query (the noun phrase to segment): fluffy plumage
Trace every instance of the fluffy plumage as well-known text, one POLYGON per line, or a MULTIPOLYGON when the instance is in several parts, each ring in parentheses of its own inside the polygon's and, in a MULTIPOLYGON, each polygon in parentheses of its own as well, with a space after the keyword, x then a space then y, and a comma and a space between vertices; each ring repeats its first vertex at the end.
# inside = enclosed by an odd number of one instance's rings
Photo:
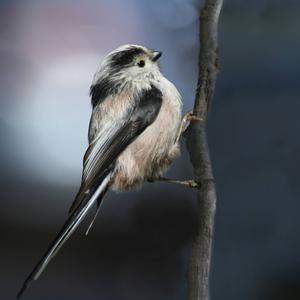
POLYGON ((98 208, 104 195, 108 189, 123 191, 141 186, 147 180, 154 180, 161 176, 179 153, 179 146, 176 140, 180 126, 181 118, 181 98, 175 86, 161 74, 157 61, 161 53, 136 45, 125 45, 113 51, 106 56, 95 75, 90 91, 93 109, 89 129, 89 146, 84 157, 82 179, 81 186, 71 207, 69 217, 59 234, 37 265, 27 278, 18 296, 23 293, 32 280, 36 280, 66 240, 80 223, 94 203, 98 202, 98 208))

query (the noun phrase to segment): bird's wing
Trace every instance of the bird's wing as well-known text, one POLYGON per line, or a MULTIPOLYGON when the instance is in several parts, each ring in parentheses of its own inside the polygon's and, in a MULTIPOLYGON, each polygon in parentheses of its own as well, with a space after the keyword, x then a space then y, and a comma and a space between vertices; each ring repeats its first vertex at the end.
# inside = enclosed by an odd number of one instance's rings
POLYGON ((30 274, 25 281, 21 290, 17 296, 20 297, 32 281, 37 279, 51 260, 81 222, 91 207, 105 192, 109 184, 109 181, 113 173, 113 164, 118 156, 128 145, 154 121, 157 116, 161 106, 162 100, 162 94, 156 87, 142 91, 136 99, 132 109, 129 110, 123 120, 116 120, 115 124, 111 124, 112 129, 107 129, 105 134, 98 136, 89 146, 85 154, 82 184, 74 202, 71 208, 70 215, 61 230, 44 255, 30 274))
POLYGON ((102 130, 98 134, 96 138, 91 142, 84 156, 84 166, 81 186, 75 199, 70 209, 70 213, 79 206, 84 199, 89 198, 89 194, 93 193, 102 172, 112 165, 121 152, 148 126, 155 120, 161 106, 162 100, 162 92, 152 85, 151 88, 143 90, 135 96, 134 105, 126 113, 121 120, 117 119, 112 123, 107 126, 103 126, 102 130))

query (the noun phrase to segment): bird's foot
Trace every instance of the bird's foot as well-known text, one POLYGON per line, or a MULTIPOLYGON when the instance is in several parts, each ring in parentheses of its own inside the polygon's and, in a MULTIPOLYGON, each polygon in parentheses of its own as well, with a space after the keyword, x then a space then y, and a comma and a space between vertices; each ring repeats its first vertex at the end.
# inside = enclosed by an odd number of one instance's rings
POLYGON ((176 142, 178 142, 182 135, 187 129, 192 121, 202 121, 203 119, 194 115, 192 111, 187 113, 186 113, 182 119, 179 132, 177 137, 176 142))
POLYGON ((177 184, 192 188, 199 188, 199 184, 197 183, 193 180, 181 180, 171 179, 163 177, 158 178, 159 181, 167 182, 168 183, 177 184))

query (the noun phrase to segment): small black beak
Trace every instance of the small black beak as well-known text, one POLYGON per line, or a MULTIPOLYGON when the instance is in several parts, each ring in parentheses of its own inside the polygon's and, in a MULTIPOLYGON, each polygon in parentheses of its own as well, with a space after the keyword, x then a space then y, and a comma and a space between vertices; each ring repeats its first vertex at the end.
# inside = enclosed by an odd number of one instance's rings
POLYGON ((155 62, 161 57, 162 53, 163 52, 158 51, 154 51, 153 54, 152 61, 155 62))

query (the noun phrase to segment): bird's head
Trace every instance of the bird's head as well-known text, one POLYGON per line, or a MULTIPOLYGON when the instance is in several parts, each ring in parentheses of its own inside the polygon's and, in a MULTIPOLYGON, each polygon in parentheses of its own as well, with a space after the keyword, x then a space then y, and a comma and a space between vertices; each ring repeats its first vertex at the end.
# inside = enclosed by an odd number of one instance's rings
POLYGON ((159 66, 158 61, 162 53, 159 51, 152 50, 142 46, 138 45, 124 45, 109 53, 104 59, 99 69, 95 75, 94 79, 94 83, 106 77, 110 77, 110 81, 114 79, 120 79, 128 81, 147 77, 152 76, 159 73, 159 66))

